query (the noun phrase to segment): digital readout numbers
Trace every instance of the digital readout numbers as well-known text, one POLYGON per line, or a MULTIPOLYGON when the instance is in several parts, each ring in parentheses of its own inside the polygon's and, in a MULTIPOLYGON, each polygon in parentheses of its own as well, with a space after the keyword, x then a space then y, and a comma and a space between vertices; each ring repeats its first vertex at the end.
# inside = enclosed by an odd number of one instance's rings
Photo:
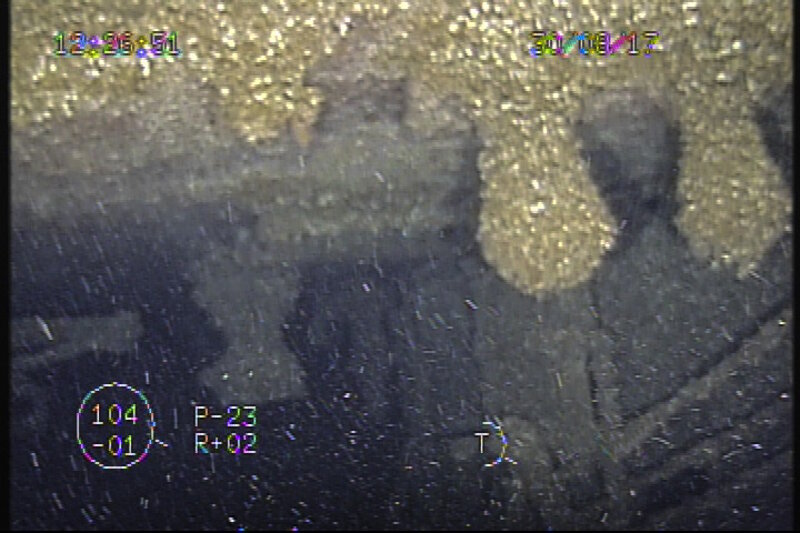
POLYGON ((194 426, 195 430, 194 453, 199 454, 220 453, 225 452, 236 455, 244 455, 255 454, 257 437, 253 430, 257 423, 255 405, 243 406, 231 405, 227 407, 226 414, 212 412, 209 407, 197 404, 194 408, 194 426), (217 425, 224 419, 225 423, 221 430, 217 430, 213 427, 199 431, 201 424, 217 425))
POLYGON ((77 440, 83 454, 88 461, 104 469, 121 470, 127 469, 144 460, 155 441, 155 418, 149 402, 142 392, 126 384, 115 382, 99 386, 88 393, 84 398, 76 414, 77 440))
MULTIPOLYGON (((154 443, 169 448, 170 446, 155 436, 156 420, 150 403, 142 392, 126 384, 114 382, 97 387, 84 396, 76 415, 76 429, 77 441, 83 455, 89 462, 106 470, 125 470, 143 461, 149 454, 154 443)), ((255 406, 228 406, 225 414, 214 412, 207 406, 194 404, 194 454, 226 453, 233 455, 250 455, 256 453, 257 434, 253 431, 257 423, 255 406)), ((178 429, 178 410, 174 409, 174 429, 178 429)))
POLYGON ((109 31, 102 34, 102 38, 98 35, 87 36, 84 31, 74 31, 68 34, 62 31, 58 32, 54 37, 55 49, 51 52, 58 57, 82 57, 97 58, 101 56, 108 57, 128 57, 134 55, 141 59, 148 57, 178 57, 182 56, 182 51, 178 46, 178 36, 176 31, 169 32, 161 30, 149 32, 149 39, 142 34, 134 40, 132 32, 128 31, 121 32, 109 31))

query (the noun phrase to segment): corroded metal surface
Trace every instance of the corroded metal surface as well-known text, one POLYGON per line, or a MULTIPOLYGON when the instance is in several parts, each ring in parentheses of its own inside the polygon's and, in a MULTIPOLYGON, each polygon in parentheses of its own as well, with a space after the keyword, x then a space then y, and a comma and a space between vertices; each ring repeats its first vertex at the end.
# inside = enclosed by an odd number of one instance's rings
MULTIPOLYGON (((788 523, 790 482, 791 294, 791 103, 780 102, 791 89, 789 3, 668 1, 655 7, 629 2, 432 2, 181 2, 165 7, 143 1, 112 9, 92 0, 53 7, 14 2, 13 38, 42 48, 12 48, 13 328, 42 340, 67 318, 137 312, 145 333, 114 362, 154 369, 146 378, 177 405, 199 393, 225 401, 263 403, 272 430, 251 498, 233 504, 292 515, 312 491, 323 490, 303 515, 335 525, 521 525, 545 528, 709 526, 788 523), (185 55, 178 59, 55 59, 47 48, 55 31, 155 30, 178 30, 185 55), (533 31, 660 31, 663 46, 650 57, 531 57, 529 33, 533 31), (472 438, 481 414, 503 425, 516 464, 487 468, 472 438), (364 516, 350 513, 348 495, 373 491, 364 516), (756 514, 729 516, 733 500, 756 514), (342 478, 352 490, 325 492, 342 478)), ((76 384, 92 386, 83 339, 66 356, 14 346, 17 406, 51 387, 53 400, 15 430, 58 418, 59 394, 76 384)), ((218 516, 211 492, 165 519, 174 526, 210 510, 228 528, 232 513, 218 516)), ((15 478, 37 484, 25 455, 15 478)))
MULTIPOLYGON (((198 142, 227 144, 232 134, 254 142, 276 138, 290 129, 300 146, 312 142, 312 127, 326 94, 306 81, 306 74, 355 42, 367 43, 354 65, 390 77, 404 76, 437 95, 456 94, 486 143, 479 162, 484 186, 479 235, 484 255, 503 277, 525 293, 572 286, 589 278, 606 250, 613 246, 617 224, 589 179, 570 125, 581 102, 602 87, 641 88, 668 100, 680 124, 683 146, 679 190, 683 202, 678 222, 697 256, 735 265, 746 275, 788 225, 791 206, 788 190, 768 156, 753 119, 754 104, 769 87, 790 81, 791 8, 789 2, 667 2, 654 6, 628 2, 562 2, 533 6, 517 2, 403 2, 396 4, 351 2, 203 3, 188 2, 165 7, 132 1, 121 11, 96 1, 56 7, 13 3, 13 40, 36 46, 12 48, 12 125, 51 137, 74 116, 111 116, 106 129, 136 126, 136 116, 154 119, 126 135, 137 149, 126 150, 81 143, 81 137, 64 140, 77 151, 63 150, 63 161, 50 160, 35 143, 15 143, 15 158, 41 170, 136 166, 154 158, 193 153, 198 142), (121 26, 137 31, 163 27, 180 31, 186 56, 176 60, 54 58, 46 49, 55 31, 83 28, 88 32, 121 26), (601 28, 612 32, 658 30, 664 47, 650 57, 530 57, 527 50, 531 30, 579 31, 601 28), (203 110, 191 117, 182 113, 186 107, 203 110)), ((235 178, 227 190, 240 190, 235 178)))

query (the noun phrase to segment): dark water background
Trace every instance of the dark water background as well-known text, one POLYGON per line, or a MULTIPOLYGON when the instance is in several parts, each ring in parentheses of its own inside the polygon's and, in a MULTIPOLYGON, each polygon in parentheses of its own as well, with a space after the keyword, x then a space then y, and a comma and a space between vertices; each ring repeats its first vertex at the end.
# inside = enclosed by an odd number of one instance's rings
MULTIPOLYGON (((618 218, 630 220, 630 229, 584 289, 544 302, 524 297, 498 280, 481 258, 474 237, 478 206, 477 146, 466 152, 461 188, 462 216, 454 225, 409 237, 389 232, 375 239, 375 256, 354 245, 350 254, 311 254, 291 265, 299 274, 300 290, 292 311, 282 320, 283 339, 305 371, 308 397, 259 404, 259 454, 249 456, 200 456, 193 454, 192 402, 219 406, 215 393, 199 384, 198 373, 220 359, 231 341, 192 297, 191 267, 216 247, 234 247, 240 228, 252 228, 254 214, 227 202, 192 205, 119 205, 103 214, 80 214, 70 219, 47 221, 15 208, 11 234, 11 321, 38 316, 48 319, 110 315, 122 310, 139 313, 144 332, 134 351, 114 353, 90 351, 44 365, 11 371, 11 526, 17 529, 143 529, 504 528, 545 529, 553 522, 535 503, 511 512, 510 465, 485 469, 479 456, 458 462, 449 451, 452 444, 473 434, 487 416, 481 390, 487 367, 474 357, 479 329, 463 302, 474 297, 474 283, 496 286, 497 309, 509 331, 527 325, 525 315, 512 312, 516 307, 548 312, 551 323, 570 323, 570 306, 593 307, 621 371, 620 413, 625 421, 647 412, 733 354, 791 305, 791 237, 782 237, 758 270, 765 280, 737 281, 730 271, 713 272, 693 261, 682 238, 671 224, 680 137, 666 124, 657 139, 641 139, 642 146, 664 146, 663 150, 614 151, 583 129, 592 174, 618 218), (87 391, 112 380, 143 388, 161 421, 157 436, 171 447, 155 447, 146 461, 125 472, 102 471, 79 456, 74 434, 75 410, 87 391), (665 326, 641 319, 646 307, 683 309, 684 323, 665 326), (705 332, 725 323, 732 339, 686 335, 686 325, 705 332), (651 346, 634 359, 622 356, 637 349, 633 339, 651 346), (645 373, 653 376, 645 388, 638 377, 645 373), (176 407, 180 415, 177 429, 170 420, 176 407), (697 353, 690 363, 680 354, 697 353)), ((775 401, 777 393, 791 390, 790 347, 781 344, 770 361, 729 391, 724 385, 698 409, 662 429, 674 446, 667 451, 651 441, 641 455, 620 460, 617 480, 599 466, 573 489, 573 523, 578 527, 603 528, 590 502, 627 491, 625 482, 656 472, 672 457, 699 447, 703 438, 724 447, 731 427, 766 422, 758 446, 729 465, 688 464, 679 474, 648 485, 617 524, 627 527, 656 528, 665 509, 694 508, 677 527, 790 527, 793 513, 792 476, 784 469, 792 454, 791 403, 775 401)), ((791 138, 774 133, 786 130, 785 98, 766 103, 760 119, 772 154, 791 184, 791 138)), ((625 113, 616 109, 597 130, 625 129, 625 113)), ((545 420, 554 414, 544 405, 530 417, 545 420)), ((11 361, 35 354, 15 347, 11 361)), ((597 384, 589 374, 587 384, 597 396, 597 384)))

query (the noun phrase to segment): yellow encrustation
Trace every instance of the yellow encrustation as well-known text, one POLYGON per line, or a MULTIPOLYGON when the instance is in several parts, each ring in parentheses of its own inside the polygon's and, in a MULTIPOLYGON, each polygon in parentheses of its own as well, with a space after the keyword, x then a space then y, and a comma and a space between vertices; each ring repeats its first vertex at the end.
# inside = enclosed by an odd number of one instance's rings
POLYGON ((742 276, 753 270, 764 253, 790 225, 791 196, 766 148, 754 119, 754 109, 769 88, 791 83, 791 7, 789 2, 589 2, 554 1, 545 6, 520 2, 429 3, 404 31, 411 36, 401 53, 410 74, 437 91, 456 92, 470 109, 487 146, 479 159, 484 184, 479 236, 485 258, 509 281, 524 292, 532 293, 573 286, 587 279, 614 241, 616 224, 588 177, 586 166, 578 156, 578 140, 572 126, 581 106, 596 91, 635 89, 666 100, 680 126, 683 149, 680 163, 679 194, 682 206, 677 222, 698 258, 737 266, 742 276), (648 57, 619 53, 610 57, 572 55, 531 57, 525 51, 532 30, 571 32, 607 30, 613 36, 626 32, 659 31, 661 46, 648 57))
POLYGON ((676 221, 698 258, 737 266, 741 276, 753 270, 767 249, 790 227, 791 194, 767 152, 753 113, 767 90, 791 83, 792 3, 788 2, 670 0, 661 2, 555 0, 545 3, 513 1, 404 1, 395 3, 299 1, 255 2, 129 2, 119 8, 97 1, 50 4, 15 2, 12 7, 12 124, 13 128, 42 128, 80 112, 110 113, 124 102, 129 112, 146 112, 146 96, 157 88, 166 96, 184 83, 199 83, 211 90, 208 105, 219 106, 224 124, 254 143, 276 137, 290 124, 298 140, 307 146, 324 93, 305 83, 308 71, 335 53, 346 38, 365 38, 378 43, 375 61, 379 68, 401 74, 432 93, 457 95, 477 126, 485 144, 479 160, 483 189, 478 237, 486 260, 507 280, 526 294, 567 288, 587 280, 613 244, 617 225, 589 178, 586 163, 581 160, 573 124, 583 104, 597 91, 637 88, 666 101, 680 126, 682 150, 678 188, 682 207, 676 221), (57 59, 46 48, 54 33, 83 27, 140 31, 148 27, 179 31, 186 56, 177 60, 97 59, 57 59), (574 51, 566 57, 531 57, 529 33, 535 30, 568 32, 607 30, 613 37, 623 32, 660 31, 662 47, 649 57, 616 54, 610 57, 582 57, 574 51))

